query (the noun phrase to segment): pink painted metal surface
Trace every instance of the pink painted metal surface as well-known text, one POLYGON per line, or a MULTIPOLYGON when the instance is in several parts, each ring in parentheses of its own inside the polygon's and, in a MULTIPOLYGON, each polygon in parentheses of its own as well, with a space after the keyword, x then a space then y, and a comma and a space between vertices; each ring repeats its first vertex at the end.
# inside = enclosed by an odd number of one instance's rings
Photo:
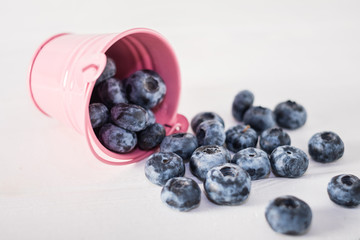
POLYGON ((123 79, 139 69, 150 69, 156 71, 164 80, 167 86, 167 93, 162 103, 153 110, 155 114, 157 121, 165 126, 167 135, 176 132, 182 132, 187 131, 189 123, 185 117, 177 113, 180 94, 180 73, 175 54, 166 39, 158 33, 149 29, 139 28, 129 30, 122 33, 95 35, 61 34, 55 35, 43 43, 35 53, 31 63, 28 80, 31 98, 36 106, 41 112, 62 122, 84 135, 94 156, 105 163, 119 165, 132 163, 144 159, 155 151, 142 151, 138 149, 126 154, 120 154, 109 151, 99 142, 91 126, 88 108, 95 82, 105 68, 107 56, 114 59, 117 67, 116 78, 123 79))

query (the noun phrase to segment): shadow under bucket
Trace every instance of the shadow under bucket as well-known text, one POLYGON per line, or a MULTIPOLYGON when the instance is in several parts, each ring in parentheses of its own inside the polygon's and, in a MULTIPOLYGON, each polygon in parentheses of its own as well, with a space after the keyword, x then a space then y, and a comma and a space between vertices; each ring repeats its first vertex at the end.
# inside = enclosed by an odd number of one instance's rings
POLYGON ((115 34, 83 35, 71 34, 59 34, 52 37, 43 43, 36 52, 31 63, 28 80, 31 97, 37 108, 47 116, 55 118, 73 128, 85 137, 94 156, 105 163, 117 165, 129 164, 143 159, 157 150, 143 151, 137 148, 130 153, 122 154, 113 152, 105 148, 98 140, 92 128, 89 115, 89 103, 96 80, 104 70, 106 63, 106 55, 115 61, 117 69, 116 78, 124 79, 137 70, 150 69, 158 73, 163 79, 167 87, 167 92, 163 101, 154 111, 158 123, 164 125, 167 135, 177 132, 186 132, 189 124, 185 117, 177 113, 181 87, 179 67, 174 52, 165 38, 155 31, 148 29, 132 29, 121 33, 115 34))

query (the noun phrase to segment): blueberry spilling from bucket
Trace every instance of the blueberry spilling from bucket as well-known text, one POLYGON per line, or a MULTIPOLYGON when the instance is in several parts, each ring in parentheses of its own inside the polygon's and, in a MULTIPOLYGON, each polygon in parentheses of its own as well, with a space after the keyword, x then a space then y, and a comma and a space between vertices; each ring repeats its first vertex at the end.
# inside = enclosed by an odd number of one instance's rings
POLYGON ((137 134, 138 140, 138 147, 143 150, 148 150, 152 149, 156 147, 162 142, 164 138, 166 133, 164 128, 161 124, 157 123, 156 123, 149 126, 137 134))
POLYGON ((119 153, 125 153, 129 152, 134 149, 137 143, 137 139, 136 134, 120 127, 118 127, 110 123, 108 123, 103 126, 102 126, 100 130, 99 135, 100 140, 105 147, 112 151, 119 153))
POLYGON ((91 124, 93 128, 97 128, 100 127, 106 123, 109 119, 109 111, 107 107, 104 104, 100 103, 91 103, 89 107, 89 112, 91 124))
POLYGON ((139 106, 131 104, 121 103, 112 108, 111 111, 111 119, 114 124, 130 131, 137 132, 145 129, 147 125, 148 116, 146 110, 143 108, 139 106))
POLYGON ((109 78, 111 79, 107 79, 101 83, 97 86, 97 90, 98 96, 102 103, 109 107, 111 107, 117 104, 122 103, 127 103, 128 101, 126 98, 124 86, 120 80, 115 78, 109 78))
POLYGON ((219 115, 214 112, 201 112, 196 115, 195 115, 191 121, 191 127, 194 133, 196 133, 197 127, 203 122, 209 120, 215 120, 219 121, 222 125, 224 128, 225 126, 224 121, 219 115))
MULTIPOLYGON (((159 146, 166 134, 164 127, 160 124, 156 122, 156 118, 154 113, 155 109, 164 99, 166 92, 166 87, 162 78, 155 72, 151 70, 139 70, 130 75, 130 77, 121 80, 115 77, 116 73, 116 65, 113 59, 107 57, 107 63, 103 72, 97 80, 91 98, 91 103, 89 106, 89 113, 91 125, 100 141, 107 149, 117 153, 127 153, 133 150, 137 146, 142 150, 149 150, 154 149, 159 146)), ((193 150, 197 147, 197 142, 193 150)))
POLYGON ((125 82, 127 96, 130 102, 141 106, 147 109, 151 109, 161 103, 165 96, 166 92, 166 86, 162 78, 155 72, 151 70, 140 70, 132 74, 125 82))

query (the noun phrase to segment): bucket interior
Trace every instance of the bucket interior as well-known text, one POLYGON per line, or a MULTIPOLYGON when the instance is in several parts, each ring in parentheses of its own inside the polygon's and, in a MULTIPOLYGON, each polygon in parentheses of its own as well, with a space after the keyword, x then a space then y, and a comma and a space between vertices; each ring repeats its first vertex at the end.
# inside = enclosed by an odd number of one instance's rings
MULTIPOLYGON (((178 126, 175 130, 174 125, 176 124, 177 108, 179 100, 180 88, 180 74, 175 54, 167 42, 161 36, 151 32, 137 32, 121 36, 113 42, 105 52, 106 55, 114 60, 117 68, 117 72, 115 76, 117 79, 124 80, 137 70, 148 69, 155 71, 162 77, 167 87, 167 91, 163 101, 159 105, 152 109, 156 117, 156 122, 164 125, 167 135, 175 131, 181 131, 178 126)), ((143 159, 155 151, 142 151, 136 147, 133 151, 125 154, 116 153, 109 150, 104 147, 97 138, 94 131, 89 131, 90 142, 98 148, 97 154, 102 155, 102 159, 110 158, 113 159, 137 161, 143 159)), ((91 128, 89 115, 87 112, 86 119, 91 128)), ((88 103, 90 103, 90 96, 88 96, 88 103)), ((94 84, 90 87, 94 90, 94 84)))

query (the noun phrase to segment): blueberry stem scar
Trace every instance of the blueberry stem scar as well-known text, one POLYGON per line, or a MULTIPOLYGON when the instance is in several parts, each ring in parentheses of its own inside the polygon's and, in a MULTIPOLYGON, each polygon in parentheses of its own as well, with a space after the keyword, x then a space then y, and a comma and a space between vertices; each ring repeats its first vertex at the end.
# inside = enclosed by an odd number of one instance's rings
POLYGON ((250 125, 246 125, 246 126, 242 131, 242 133, 245 133, 250 127, 250 125))

